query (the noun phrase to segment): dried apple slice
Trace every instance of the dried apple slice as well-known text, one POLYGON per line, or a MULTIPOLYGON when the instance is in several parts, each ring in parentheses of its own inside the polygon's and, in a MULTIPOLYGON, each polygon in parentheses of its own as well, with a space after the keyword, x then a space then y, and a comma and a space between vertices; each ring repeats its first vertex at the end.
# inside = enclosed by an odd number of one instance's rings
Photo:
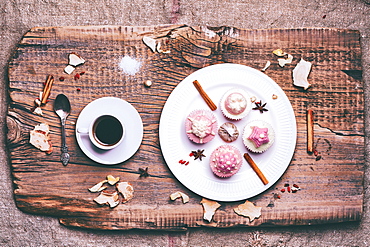
POLYGON ((107 204, 112 208, 116 207, 119 203, 119 197, 118 192, 115 191, 111 193, 110 192, 102 191, 100 195, 93 200, 100 205, 107 204))
POLYGON ((277 56, 281 57, 286 55, 288 53, 286 53, 281 49, 277 49, 273 51, 273 55, 274 54, 277 56))
POLYGON ((264 68, 261 69, 262 72, 264 72, 268 69, 271 64, 271 62, 269 61, 267 61, 264 67, 264 68))
POLYGON ((293 56, 291 54, 287 54, 287 58, 286 59, 284 58, 279 58, 278 61, 280 67, 284 67, 287 63, 288 64, 292 63, 293 59, 293 56))
POLYGON ((109 175, 107 177, 107 181, 110 185, 114 185, 121 179, 119 177, 115 177, 117 178, 113 177, 115 176, 109 175))
POLYGON ((255 206, 252 202, 248 201, 247 200, 244 204, 240 204, 238 207, 234 208, 234 212, 239 215, 244 216, 249 218, 250 222, 252 222, 255 218, 259 218, 261 214, 261 211, 262 207, 255 206))
POLYGON ((34 129, 30 131, 30 140, 29 142, 34 146, 40 150, 45 152, 50 153, 52 152, 52 147, 51 143, 49 139, 49 128, 48 124, 42 123, 34 127, 34 129))
POLYGON ((200 203, 202 204, 203 208, 203 213, 204 211, 203 218, 203 219, 209 221, 207 222, 211 222, 216 211, 221 205, 218 202, 210 200, 203 198, 200 203))
POLYGON ((308 83, 308 76, 311 70, 311 68, 312 64, 310 62, 306 61, 303 59, 300 60, 300 61, 293 70, 293 83, 295 86, 302 87, 306 90, 312 85, 308 83))
POLYGON ((66 66, 64 70, 66 72, 64 73, 71 74, 75 69, 73 66, 69 65, 67 66, 66 66))
POLYGON ((144 44, 148 46, 153 52, 156 52, 157 43, 155 39, 147 36, 144 36, 142 40, 144 44))
POLYGON ((107 188, 108 187, 104 186, 103 187, 104 183, 108 182, 108 180, 103 180, 92 187, 88 189, 91 192, 96 193, 94 192, 99 192, 107 188))
POLYGON ((124 198, 122 202, 122 203, 126 203, 127 202, 133 198, 134 189, 131 183, 127 182, 120 182, 116 184, 116 187, 119 193, 121 193, 124 198))
POLYGON ((173 201, 179 198, 182 198, 182 201, 185 205, 185 203, 189 202, 190 199, 189 196, 182 192, 178 191, 174 193, 173 192, 170 196, 170 199, 173 201))
POLYGON ((75 67, 77 66, 85 63, 85 61, 81 56, 76 53, 73 52, 69 54, 69 65, 71 65, 75 67))

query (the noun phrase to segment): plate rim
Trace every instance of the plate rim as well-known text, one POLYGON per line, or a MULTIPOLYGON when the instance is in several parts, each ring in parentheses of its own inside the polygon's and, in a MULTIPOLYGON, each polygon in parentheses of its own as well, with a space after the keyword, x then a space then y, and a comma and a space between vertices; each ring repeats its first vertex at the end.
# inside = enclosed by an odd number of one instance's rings
POLYGON ((213 200, 222 201, 236 201, 250 198, 262 193, 272 186, 281 178, 288 168, 294 155, 295 150, 297 141, 297 125, 294 110, 287 96, 282 88, 271 78, 265 74, 258 70, 248 66, 240 64, 228 63, 224 63, 222 64, 217 64, 208 66, 198 70, 190 74, 186 77, 173 89, 171 93, 168 97, 162 110, 159 125, 159 139, 160 145, 165 162, 168 167, 177 180, 184 186, 196 194, 213 200), (253 73, 260 77, 264 80, 267 80, 269 84, 273 83, 272 84, 273 89, 278 89, 283 96, 287 102, 289 107, 288 108, 289 117, 291 122, 292 132, 295 136, 289 140, 293 142, 290 147, 289 154, 289 160, 285 166, 281 168, 280 175, 275 179, 264 186, 259 190, 255 192, 252 196, 238 197, 229 196, 225 197, 216 196, 207 194, 202 192, 195 188, 195 186, 187 184, 183 179, 178 176, 178 169, 173 169, 173 164, 169 166, 169 158, 165 156, 167 156, 167 151, 163 149, 164 143, 163 145, 164 140, 163 136, 165 131, 163 122, 165 122, 164 117, 165 119, 168 110, 167 103, 171 101, 173 96, 181 87, 185 87, 184 84, 200 73, 205 73, 213 70, 214 69, 226 69, 228 68, 235 69, 239 69, 253 73))

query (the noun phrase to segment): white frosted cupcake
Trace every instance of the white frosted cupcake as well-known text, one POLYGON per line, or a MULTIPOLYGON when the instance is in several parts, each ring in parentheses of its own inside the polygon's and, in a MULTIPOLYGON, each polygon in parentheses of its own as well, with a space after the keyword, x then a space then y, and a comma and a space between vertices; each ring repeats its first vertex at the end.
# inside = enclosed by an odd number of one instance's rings
POLYGON ((247 149, 254 153, 262 153, 269 149, 274 142, 275 138, 275 134, 272 126, 268 123, 262 120, 255 120, 251 122, 250 122, 245 126, 242 139, 244 144, 247 149))
POLYGON ((211 111, 207 110, 195 110, 189 114, 185 121, 185 130, 187 135, 190 140, 198 144, 203 144, 208 142, 212 140, 215 136, 217 132, 218 126, 216 118, 211 111))
POLYGON ((249 96, 247 92, 241 89, 235 88, 226 92, 223 96, 220 102, 220 107, 223 114, 226 118, 233 120, 239 120, 245 117, 250 112, 251 108, 251 103, 249 100, 249 96))

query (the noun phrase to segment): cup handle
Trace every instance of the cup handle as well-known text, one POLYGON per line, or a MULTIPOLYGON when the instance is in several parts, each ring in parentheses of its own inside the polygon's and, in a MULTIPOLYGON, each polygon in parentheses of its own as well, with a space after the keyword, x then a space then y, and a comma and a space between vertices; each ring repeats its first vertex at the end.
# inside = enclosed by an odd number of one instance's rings
POLYGON ((78 128, 77 131, 78 133, 83 134, 89 134, 89 132, 88 128, 78 128))

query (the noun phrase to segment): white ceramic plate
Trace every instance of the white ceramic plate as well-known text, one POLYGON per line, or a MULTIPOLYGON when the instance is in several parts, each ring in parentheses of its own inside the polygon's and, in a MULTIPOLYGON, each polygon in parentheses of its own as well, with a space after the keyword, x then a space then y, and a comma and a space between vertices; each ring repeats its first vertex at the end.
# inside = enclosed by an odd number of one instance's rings
POLYGON ((91 159, 99 163, 109 165, 117 164, 125 161, 135 154, 141 144, 143 136, 143 124, 140 115, 132 105, 126 101, 115 97, 103 97, 90 102, 81 112, 76 123, 76 139, 82 151, 91 159), (102 114, 110 114, 122 121, 125 127, 125 136, 120 145, 113 149, 109 150, 103 150, 98 148, 92 144, 87 134, 82 134, 77 132, 78 129, 83 128, 87 129, 89 126, 92 120, 102 114))
POLYGON ((235 201, 250 198, 266 190, 280 178, 289 165, 295 149, 297 134, 295 115, 289 100, 281 88, 269 77, 257 70, 243 65, 233 64, 219 64, 203 68, 186 77, 171 93, 166 102, 161 115, 159 130, 160 143, 163 155, 168 166, 176 178, 187 188, 203 197, 219 201, 235 201), (245 90, 252 96, 267 103, 266 107, 268 111, 261 114, 258 110, 253 110, 243 119, 239 121, 232 121, 238 128, 240 134, 237 140, 229 144, 238 148, 242 154, 247 151, 243 144, 241 137, 244 126, 251 120, 259 119, 269 122, 275 130, 275 142, 270 149, 261 154, 251 154, 252 158, 268 180, 268 184, 264 185, 243 157, 243 164, 238 173, 229 178, 218 178, 212 172, 209 166, 209 158, 213 150, 226 143, 217 135, 213 140, 205 144, 195 144, 188 139, 185 132, 185 119, 190 112, 196 109, 209 109, 193 85, 193 80, 198 80, 203 88, 219 108, 212 113, 217 117, 219 126, 228 121, 222 114, 219 106, 219 102, 225 92, 232 88, 240 88, 245 90), (205 149, 204 153, 207 157, 200 160, 189 156, 190 152, 199 149, 205 149), (185 160, 191 162, 187 165, 180 164, 178 160, 185 160), (279 98, 271 99, 274 94, 279 98))

